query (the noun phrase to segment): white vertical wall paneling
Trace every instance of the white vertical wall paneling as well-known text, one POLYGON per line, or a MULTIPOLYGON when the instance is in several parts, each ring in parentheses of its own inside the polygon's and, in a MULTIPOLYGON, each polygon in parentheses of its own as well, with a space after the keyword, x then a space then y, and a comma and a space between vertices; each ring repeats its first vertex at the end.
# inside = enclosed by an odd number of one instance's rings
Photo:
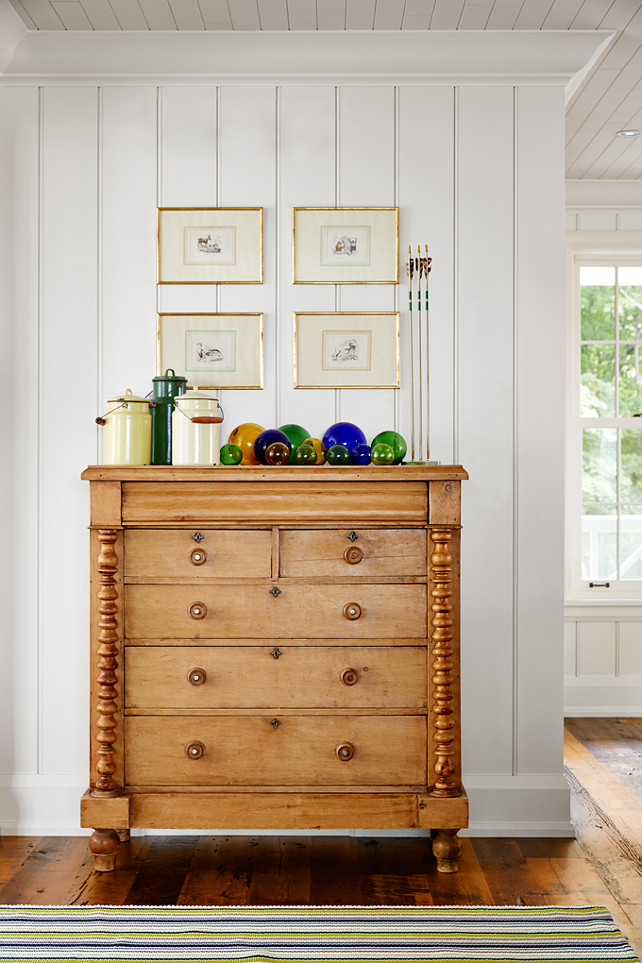
POLYGON ((633 676, 642 677, 642 622, 620 622, 618 628, 618 673, 621 678, 633 676))
POLYGON ((276 209, 276 118, 277 90, 272 85, 257 87, 225 87, 221 88, 219 113, 220 131, 219 158, 220 207, 263 207, 263 243, 264 279, 262 284, 236 285, 220 285, 218 310, 234 312, 264 312, 264 390, 233 390, 223 393, 225 416, 222 434, 226 440, 230 431, 239 423, 269 421, 264 427, 274 427, 278 416, 278 382, 280 378, 280 358, 276 351, 276 336, 279 320, 276 315, 277 226, 276 209))
MULTIPOLYGON (((218 172, 217 87, 174 87, 168 86, 160 89, 159 132, 159 187, 158 202, 160 207, 216 207, 218 203, 218 172)), ((166 312, 201 312, 216 311, 217 289, 211 285, 160 285, 158 292, 159 310, 166 312)))
POLYGON ((40 771, 49 774, 86 769, 87 715, 84 702, 87 689, 87 550, 88 486, 80 480, 80 473, 95 450, 94 411, 96 400, 97 354, 97 89, 96 88, 46 88, 43 93, 42 154, 42 264, 41 371, 40 574, 40 771))
MULTIPOLYGON (((396 206, 396 114, 395 91, 393 87, 341 87, 339 101, 338 183, 338 207, 359 207, 396 206)), ((341 392, 341 419, 357 423, 364 430, 368 443, 380 430, 398 428, 396 389, 377 389, 377 404, 372 404, 372 391, 365 389, 346 389, 341 392)), ((398 302, 398 289, 396 285, 340 285, 339 296, 339 311, 396 311, 398 302)))
MULTIPOLYGON (((429 396, 428 417, 430 457, 446 464, 453 462, 453 319, 454 169, 454 90, 448 87, 404 87, 399 88, 399 127, 398 172, 400 219, 400 273, 399 303, 407 347, 409 339, 408 280, 405 267, 409 245, 428 244, 433 263, 429 281, 429 396)), ((402 369, 406 375, 406 385, 402 384, 402 395, 407 393, 411 358, 406 347, 402 369)), ((417 432, 419 419, 416 411, 414 421, 417 432)), ((402 407, 404 413, 410 409, 405 401, 402 407)), ((412 309, 416 319, 416 302, 412 309)))
POLYGON ((280 423, 299 423, 319 438, 334 419, 335 391, 331 389, 294 389, 293 384, 293 316, 295 312, 335 311, 335 289, 334 285, 292 284, 292 207, 335 206, 335 90, 334 86, 304 87, 286 86, 280 90, 278 148, 279 262, 278 341, 281 362, 279 391, 280 395, 280 423))
POLYGON ((156 254, 157 92, 155 87, 126 88, 109 87, 102 90, 101 168, 101 230, 102 244, 101 311, 103 408, 108 399, 130 387, 135 394, 146 395, 152 388, 151 380, 156 372, 156 254))
POLYGON ((0 603, 3 614, 3 629, 0 635, 0 772, 37 772, 38 669, 38 609, 35 603, 38 590, 38 436, 39 401, 38 366, 39 351, 38 284, 39 228, 38 189, 39 117, 38 90, 26 88, 0 89, 0 222, 4 225, 0 237, 0 375, 5 406, 1 432, 5 461, 0 483, 0 499, 5 548, 0 565, 0 603))
POLYGON ((578 676, 615 676, 616 666, 616 623, 612 621, 601 621, 599 622, 580 622, 578 627, 579 631, 578 642, 578 676))
POLYGON ((516 482, 516 657, 516 754, 518 773, 560 772, 562 761, 563 677, 564 433, 565 329, 564 162, 563 89, 555 87, 521 87, 516 92, 516 482), (550 118, 544 127, 537 123, 541 116, 550 118))
POLYGON ((459 324, 459 458, 471 475, 465 486, 465 535, 462 551, 462 577, 466 588, 462 611, 463 659, 462 663, 465 769, 471 772, 511 773, 512 765, 513 703, 513 335, 513 88, 460 88, 458 123, 458 251, 457 276, 459 324), (473 707, 480 710, 480 693, 485 693, 483 719, 473 707))
POLYGON ((568 621, 564 623, 564 672, 565 676, 574 678, 577 673, 577 622, 568 621))

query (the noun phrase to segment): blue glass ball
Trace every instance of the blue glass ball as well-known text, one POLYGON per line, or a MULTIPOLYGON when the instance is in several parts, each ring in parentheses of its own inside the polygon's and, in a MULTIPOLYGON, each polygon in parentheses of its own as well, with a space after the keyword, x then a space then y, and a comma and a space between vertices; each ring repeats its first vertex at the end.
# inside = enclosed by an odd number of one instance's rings
POLYGON ((365 444, 357 444, 350 454, 352 463, 359 465, 369 465, 371 462, 371 449, 369 445, 365 444))
POLYGON ((352 423, 348 422, 341 422, 333 425, 328 428, 323 436, 322 442, 328 449, 334 445, 341 445, 347 448, 351 452, 357 445, 366 443, 366 437, 363 431, 359 427, 352 423))
POLYGON ((261 464, 267 464, 266 452, 269 447, 276 442, 286 445, 289 451, 291 450, 291 443, 287 435, 282 431, 278 429, 266 429, 257 436, 254 443, 254 453, 256 457, 261 464))

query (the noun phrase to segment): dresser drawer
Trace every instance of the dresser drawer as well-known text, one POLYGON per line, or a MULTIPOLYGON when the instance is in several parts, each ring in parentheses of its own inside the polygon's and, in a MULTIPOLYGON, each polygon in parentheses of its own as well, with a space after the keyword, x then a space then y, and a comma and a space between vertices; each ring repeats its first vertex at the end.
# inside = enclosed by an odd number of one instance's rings
POLYGON ((371 707, 421 709, 426 708, 426 651, 424 647, 331 647, 282 645, 260 647, 239 646, 235 647, 127 647, 125 655, 125 704, 127 709, 197 709, 271 707, 296 708, 322 706, 339 709, 371 707))
POLYGON ((130 584, 125 587, 125 631, 127 638, 172 639, 244 638, 248 639, 337 638, 354 639, 423 638, 427 635, 426 586, 421 584, 393 584, 389 585, 351 584, 312 585, 286 584, 279 586, 223 583, 213 584, 205 581, 199 584, 168 584, 164 585, 130 584))
POLYGON ((349 579, 353 577, 425 577, 427 565, 427 535, 425 530, 397 530, 393 529, 371 530, 351 530, 346 528, 338 531, 297 531, 285 530, 280 533, 280 575, 284 577, 327 577, 340 576, 349 579))
POLYGON ((200 717, 129 717, 125 719, 126 783, 132 786, 393 786, 426 784, 426 719, 421 716, 295 716, 266 714, 262 717, 250 716, 200 717))
POLYGON ((271 574, 271 531, 219 531, 200 528, 187 530, 128 530, 124 536, 124 573, 126 578, 150 579, 167 578, 269 578, 271 574))

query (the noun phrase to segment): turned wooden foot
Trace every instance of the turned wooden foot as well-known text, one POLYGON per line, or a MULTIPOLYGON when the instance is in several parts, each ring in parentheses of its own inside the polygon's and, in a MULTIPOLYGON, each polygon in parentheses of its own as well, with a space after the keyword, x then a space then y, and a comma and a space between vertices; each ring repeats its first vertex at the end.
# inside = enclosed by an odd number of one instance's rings
POLYGON ((94 869, 98 872, 108 872, 115 870, 116 856, 120 842, 119 834, 114 829, 95 829, 90 839, 89 848, 94 857, 94 869))
POLYGON ((454 829, 436 830, 433 836, 432 848, 433 854, 436 858, 437 870, 443 873, 454 873, 459 871, 459 859, 462 847, 461 842, 457 836, 458 830, 454 829))

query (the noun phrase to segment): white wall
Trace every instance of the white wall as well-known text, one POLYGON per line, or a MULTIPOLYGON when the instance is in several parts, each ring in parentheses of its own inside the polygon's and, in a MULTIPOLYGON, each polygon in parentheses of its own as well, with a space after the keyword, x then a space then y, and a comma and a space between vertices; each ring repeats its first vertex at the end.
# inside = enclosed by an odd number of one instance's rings
POLYGON ((0 684, 0 826, 1 832, 77 832, 79 795, 87 781, 87 492, 79 473, 101 450, 94 419, 112 393, 129 386, 145 394, 155 373, 156 310, 265 312, 265 390, 224 393, 225 432, 246 419, 270 426, 296 419, 318 435, 335 419, 355 420, 370 434, 390 425, 410 433, 408 287, 291 285, 291 208, 296 205, 399 205, 401 248, 428 241, 432 251, 430 349, 431 458, 465 464, 462 610, 464 762, 473 833, 569 834, 568 791, 562 776, 562 627, 564 248, 564 101, 561 83, 482 83, 297 82, 134 84, 100 86, 87 80, 0 85, 0 291, 6 468, 1 477, 5 540, 0 577, 3 624, 0 684), (295 391, 292 386, 292 311, 390 308, 402 310, 402 387, 400 391, 295 391), (156 294, 156 206, 259 205, 265 209, 265 283, 259 286, 173 287, 156 294))

